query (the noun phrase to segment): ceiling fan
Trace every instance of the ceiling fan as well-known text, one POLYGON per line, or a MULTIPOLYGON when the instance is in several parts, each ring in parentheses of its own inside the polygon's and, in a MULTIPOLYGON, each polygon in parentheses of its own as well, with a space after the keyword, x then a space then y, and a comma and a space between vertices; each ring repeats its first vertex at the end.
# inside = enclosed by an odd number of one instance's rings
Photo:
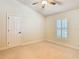
POLYGON ((55 0, 49 1, 51 0, 41 0, 41 2, 36 2, 31 5, 36 5, 40 3, 41 5, 42 3, 42 8, 46 8, 44 7, 48 4, 54 5, 59 4, 61 4, 61 2, 55 0))

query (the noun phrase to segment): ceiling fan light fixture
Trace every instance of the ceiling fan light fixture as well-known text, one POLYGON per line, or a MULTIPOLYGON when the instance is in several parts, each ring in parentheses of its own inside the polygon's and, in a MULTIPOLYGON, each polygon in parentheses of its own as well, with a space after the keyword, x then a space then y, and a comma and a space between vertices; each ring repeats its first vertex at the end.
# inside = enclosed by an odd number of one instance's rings
POLYGON ((40 3, 42 7, 42 8, 46 8, 44 7, 48 5, 46 4, 50 5, 49 4, 56 6, 54 5, 61 4, 61 2, 54 0, 53 1, 49 0, 41 0, 41 2, 36 2, 31 5, 35 5, 40 3))
POLYGON ((48 3, 46 2, 48 1, 44 0, 42 2, 43 6, 45 4, 46 5, 48 3))

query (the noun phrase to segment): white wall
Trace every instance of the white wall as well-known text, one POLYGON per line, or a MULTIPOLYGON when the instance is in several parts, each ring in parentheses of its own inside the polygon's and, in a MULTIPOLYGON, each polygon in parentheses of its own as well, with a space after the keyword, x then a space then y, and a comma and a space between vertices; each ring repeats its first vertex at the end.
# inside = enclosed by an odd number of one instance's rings
POLYGON ((63 44, 67 44, 77 47, 79 47, 79 8, 77 9, 75 9, 70 11, 64 12, 50 16, 47 17, 47 26, 46 24, 47 28, 47 36, 46 36, 48 40, 59 42, 63 44), (59 17, 60 18, 62 19, 66 17, 68 20, 68 37, 65 41, 64 39, 60 40, 57 38, 56 33, 56 21, 59 17))
POLYGON ((17 16, 22 17, 22 34, 23 44, 25 41, 25 43, 29 41, 40 40, 45 38, 45 34, 44 36, 45 32, 45 20, 44 16, 41 15, 30 8, 25 5, 24 5, 19 2, 15 0, 0 0, 0 11, 2 12, 3 11, 5 16, 1 16, 3 13, 0 14, 0 19, 1 23, 0 24, 0 28, 2 28, 2 30, 0 30, 1 33, 0 34, 1 38, 0 36, 0 39, 3 40, 3 45, 4 46, 0 45, 2 47, 6 46, 7 43, 5 42, 7 41, 6 38, 6 14, 10 16, 17 16))
POLYGON ((65 12, 64 13, 60 13, 55 15, 49 16, 48 16, 46 21, 45 18, 45 17, 41 15, 25 5, 22 4, 15 0, 0 0, 0 29, 1 27, 0 32, 0 47, 5 47, 7 45, 6 32, 6 14, 10 15, 11 16, 18 16, 22 17, 22 39, 23 39, 22 43, 26 43, 32 41, 40 40, 42 39, 46 39, 54 41, 60 42, 64 44, 67 43, 65 44, 70 44, 74 46, 79 46, 79 35, 78 37, 79 33, 79 26, 78 28, 79 22, 79 15, 78 17, 79 13, 79 9, 74 10, 65 12), (68 28, 69 34, 68 39, 65 41, 58 40, 56 36, 56 21, 57 17, 61 17, 62 18, 66 17, 68 18, 69 26, 69 30, 68 28))

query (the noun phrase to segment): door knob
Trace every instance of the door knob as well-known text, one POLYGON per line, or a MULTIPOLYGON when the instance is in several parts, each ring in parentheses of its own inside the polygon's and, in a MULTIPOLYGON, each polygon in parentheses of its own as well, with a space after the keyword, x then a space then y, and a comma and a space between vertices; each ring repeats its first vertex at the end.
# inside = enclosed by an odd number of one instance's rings
POLYGON ((7 43, 10 44, 10 42, 7 43))
POLYGON ((21 32, 18 33, 21 34, 21 32))

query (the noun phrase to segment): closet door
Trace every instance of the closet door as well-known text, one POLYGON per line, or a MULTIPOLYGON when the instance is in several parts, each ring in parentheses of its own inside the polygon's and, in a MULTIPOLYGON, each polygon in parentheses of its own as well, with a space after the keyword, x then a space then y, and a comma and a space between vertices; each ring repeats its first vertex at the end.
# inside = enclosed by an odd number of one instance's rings
POLYGON ((7 20, 7 42, 9 47, 13 47, 18 45, 21 44, 21 18, 20 17, 10 16, 9 16, 7 20))

